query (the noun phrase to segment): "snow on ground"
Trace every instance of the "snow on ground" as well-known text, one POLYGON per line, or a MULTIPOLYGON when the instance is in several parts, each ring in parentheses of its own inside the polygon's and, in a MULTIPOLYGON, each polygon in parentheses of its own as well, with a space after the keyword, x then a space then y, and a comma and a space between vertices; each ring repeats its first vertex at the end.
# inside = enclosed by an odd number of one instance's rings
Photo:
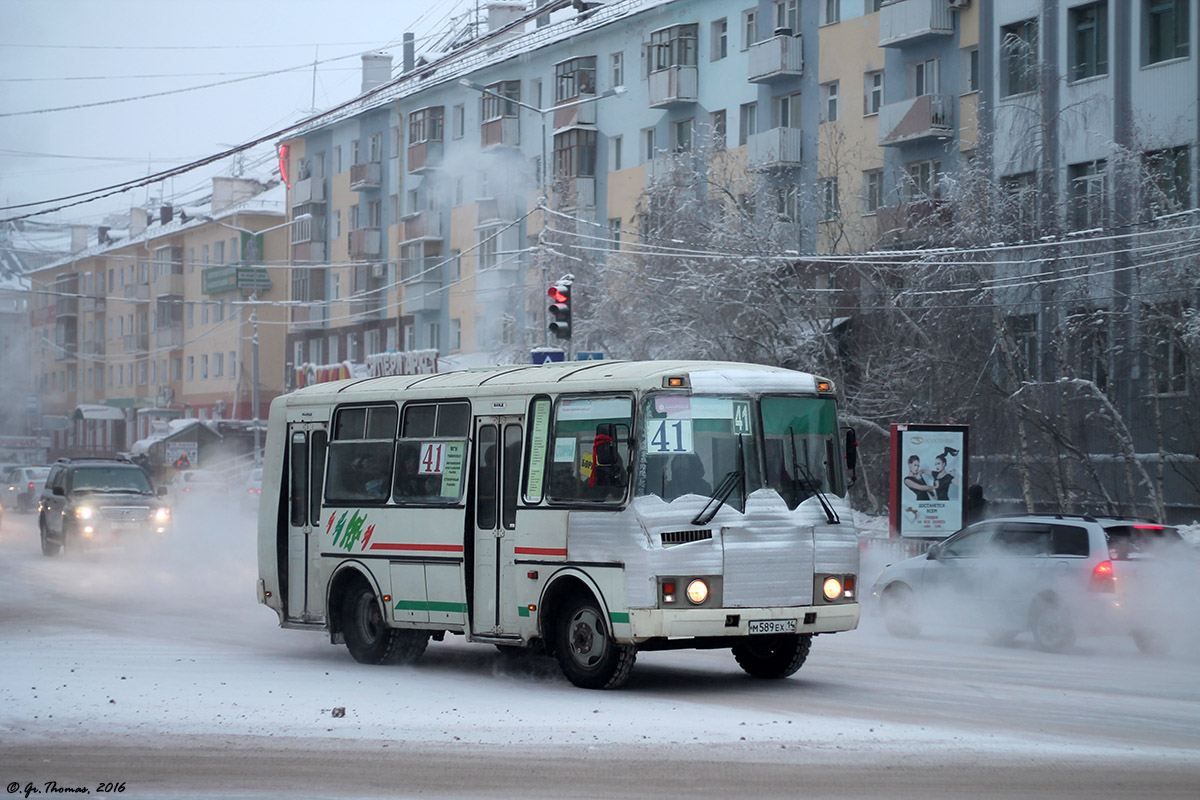
POLYGON ((1073 657, 1039 653, 1026 646, 1005 649, 982 646, 976 638, 950 635, 911 643, 888 638, 870 618, 858 632, 817 638, 807 665, 792 679, 776 682, 747 679, 727 651, 643 653, 625 690, 590 692, 572 687, 548 657, 513 658, 454 637, 432 643, 422 661, 411 667, 360 666, 323 634, 279 629, 274 613, 255 602, 256 562, 252 522, 222 510, 203 520, 181 520, 178 532, 150 548, 41 557, 31 516, 6 515, 0 538, 0 741, 53 741, 94 737, 151 741, 166 734, 205 737, 290 737, 435 744, 527 745, 577 743, 668 746, 751 743, 816 750, 853 750, 868 756, 927 752, 1140 756, 1163 758, 1200 770, 1200 690, 1194 682, 1196 659, 1144 660, 1129 643, 1086 647, 1073 657))

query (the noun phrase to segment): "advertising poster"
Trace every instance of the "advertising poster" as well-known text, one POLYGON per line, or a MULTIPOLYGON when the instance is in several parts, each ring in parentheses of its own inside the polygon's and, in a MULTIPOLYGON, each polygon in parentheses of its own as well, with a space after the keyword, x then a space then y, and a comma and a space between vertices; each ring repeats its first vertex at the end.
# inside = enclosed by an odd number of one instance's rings
POLYGON ((968 452, 968 426, 954 425, 916 425, 894 424, 891 431, 893 460, 892 481, 891 525, 893 534, 905 537, 943 538, 959 530, 965 523, 968 452))

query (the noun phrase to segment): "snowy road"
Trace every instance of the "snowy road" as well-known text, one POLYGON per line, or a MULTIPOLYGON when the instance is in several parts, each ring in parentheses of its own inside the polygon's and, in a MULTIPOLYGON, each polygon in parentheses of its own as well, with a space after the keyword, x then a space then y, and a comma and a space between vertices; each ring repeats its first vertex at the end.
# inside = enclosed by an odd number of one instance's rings
POLYGON ((508 659, 489 647, 435 642, 415 667, 363 667, 320 635, 278 629, 274 614, 254 602, 254 533, 248 520, 232 516, 191 523, 152 550, 43 558, 32 517, 9 513, 0 532, 0 785, 6 792, 88 787, 94 797, 791 797, 803 794, 842 797, 1196 797, 1200 779, 1200 655, 1194 648, 1151 659, 1122 639, 1087 640, 1068 655, 1041 654, 1022 642, 1002 649, 964 632, 903 642, 886 636, 869 616, 860 631, 817 638, 807 665, 792 679, 769 683, 746 678, 727 652, 643 653, 626 688, 608 693, 575 689, 546 658, 508 659), (125 792, 100 792, 106 782, 124 782, 125 792))

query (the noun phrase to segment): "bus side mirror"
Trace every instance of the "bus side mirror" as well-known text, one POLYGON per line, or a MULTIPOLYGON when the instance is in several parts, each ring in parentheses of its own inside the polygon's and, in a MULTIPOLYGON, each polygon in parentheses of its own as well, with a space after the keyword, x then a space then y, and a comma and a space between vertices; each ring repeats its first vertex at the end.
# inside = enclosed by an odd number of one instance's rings
POLYGON ((852 428, 846 428, 845 443, 844 449, 846 468, 851 474, 851 484, 855 483, 857 479, 856 466, 857 468, 857 439, 855 430, 852 428))
POLYGON ((595 436, 595 450, 596 466, 612 466, 617 459, 616 432, 615 425, 611 423, 601 423, 597 425, 595 436))

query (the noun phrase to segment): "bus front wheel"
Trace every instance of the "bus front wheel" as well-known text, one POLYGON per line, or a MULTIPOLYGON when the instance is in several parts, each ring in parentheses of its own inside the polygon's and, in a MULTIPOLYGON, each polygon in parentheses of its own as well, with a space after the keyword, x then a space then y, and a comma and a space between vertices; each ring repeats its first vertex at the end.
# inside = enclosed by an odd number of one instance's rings
POLYGON ((341 613, 341 628, 348 650, 357 662, 369 664, 390 664, 411 663, 421 656, 428 645, 429 631, 395 629, 387 625, 383 617, 378 599, 370 587, 364 584, 358 584, 347 591, 343 598, 341 613))
POLYGON ((607 630, 599 604, 593 598, 577 596, 568 600, 557 619, 555 642, 555 653, 565 675, 573 684, 582 688, 600 689, 615 688, 626 681, 636 660, 636 647, 616 643, 607 630))
POLYGON ((732 652, 737 662, 745 672, 756 678, 775 679, 788 677, 798 671, 805 661, 811 646, 812 634, 778 634, 749 637, 745 641, 734 646, 732 652))

